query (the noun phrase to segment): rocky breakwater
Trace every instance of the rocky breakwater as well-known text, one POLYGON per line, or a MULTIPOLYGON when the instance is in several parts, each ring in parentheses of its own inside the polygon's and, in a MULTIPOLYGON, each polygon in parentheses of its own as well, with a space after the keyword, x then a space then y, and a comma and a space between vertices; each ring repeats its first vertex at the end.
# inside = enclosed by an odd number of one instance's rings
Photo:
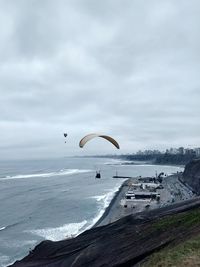
POLYGON ((183 173, 183 174, 182 178, 181 178, 183 182, 189 185, 196 194, 200 195, 200 159, 197 159, 193 160, 187 164, 183 173))

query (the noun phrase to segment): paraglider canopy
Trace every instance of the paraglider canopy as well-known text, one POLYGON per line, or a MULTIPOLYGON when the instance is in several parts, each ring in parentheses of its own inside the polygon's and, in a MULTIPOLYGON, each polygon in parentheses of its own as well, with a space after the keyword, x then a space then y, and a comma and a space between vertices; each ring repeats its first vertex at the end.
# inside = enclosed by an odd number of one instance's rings
POLYGON ((89 134, 84 137, 80 140, 79 145, 82 149, 86 143, 94 138, 99 137, 103 138, 110 142, 118 149, 120 149, 120 147, 116 140, 109 136, 105 135, 104 135, 93 133, 94 134, 89 134))

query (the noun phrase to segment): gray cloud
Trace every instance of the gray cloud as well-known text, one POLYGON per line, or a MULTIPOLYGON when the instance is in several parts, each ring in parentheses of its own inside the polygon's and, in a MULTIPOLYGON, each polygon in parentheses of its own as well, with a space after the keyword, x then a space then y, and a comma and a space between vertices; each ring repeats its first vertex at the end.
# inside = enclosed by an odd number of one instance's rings
POLYGON ((198 0, 168 0, 164 1, 154 0, 121 1, 117 0, 99 1, 86 0, 82 1, 24 0, 7 0, 0 3, 0 124, 1 131, 0 140, 0 158, 44 157, 99 153, 115 153, 111 145, 106 146, 103 140, 94 141, 84 150, 79 150, 78 141, 85 134, 89 132, 99 132, 111 134, 117 138, 121 145, 121 153, 133 152, 139 149, 155 148, 164 149, 170 146, 187 146, 193 143, 200 147, 200 139, 199 135, 200 127, 199 119, 200 109, 199 101, 200 97, 200 83, 199 79, 200 59, 199 49, 200 45, 199 29, 200 21, 200 5, 198 0), (64 144, 62 132, 69 132, 68 143, 64 144))

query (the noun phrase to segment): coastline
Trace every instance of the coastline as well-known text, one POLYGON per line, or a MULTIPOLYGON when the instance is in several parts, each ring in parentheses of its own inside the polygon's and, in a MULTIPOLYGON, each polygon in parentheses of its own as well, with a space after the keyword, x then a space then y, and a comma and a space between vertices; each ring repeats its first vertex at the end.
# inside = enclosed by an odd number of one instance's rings
MULTIPOLYGON (((164 189, 158 189, 158 192, 162 193, 161 201, 154 201, 148 202, 150 207, 146 208, 148 200, 142 200, 134 199, 132 203, 135 207, 127 207, 125 208, 121 201, 129 188, 131 182, 135 182, 137 178, 129 178, 124 181, 115 192, 112 199, 102 215, 92 227, 79 234, 76 238, 66 239, 56 242, 46 240, 37 245, 30 255, 31 258, 34 252, 40 258, 43 254, 45 249, 50 257, 46 260, 51 262, 52 252, 52 247, 55 247, 55 257, 57 258, 57 252, 61 245, 61 250, 66 249, 66 258, 61 258, 69 263, 71 255, 78 254, 75 256, 81 259, 83 252, 79 256, 79 251, 86 251, 84 255, 87 259, 88 253, 97 251, 93 249, 100 240, 100 244, 98 249, 103 247, 107 244, 110 245, 110 240, 114 237, 113 248, 119 240, 115 242, 116 235, 121 235, 123 239, 118 243, 122 245, 122 250, 128 241, 127 237, 130 237, 129 241, 134 243, 130 247, 135 250, 136 246, 134 242, 138 242, 137 251, 143 255, 147 255, 142 251, 145 249, 149 250, 150 249, 144 245, 141 249, 141 245, 144 244, 143 236, 141 241, 138 237, 138 224, 142 226, 143 222, 149 221, 151 226, 151 220, 157 218, 162 218, 170 213, 175 214, 180 211, 179 207, 185 211, 194 207, 199 206, 199 198, 192 194, 188 187, 181 183, 177 174, 173 174, 163 179, 163 183, 164 189), (124 231, 127 231, 128 235, 123 235, 125 234, 114 226, 119 225, 123 227, 124 231), (71 247, 68 252, 68 247, 75 242, 77 245, 77 250, 74 246, 72 254, 71 247), (105 241, 100 238, 102 231, 105 232, 104 238, 109 241, 105 241), (88 242, 91 244, 91 249, 84 246, 88 242), (133 221, 137 222, 137 228, 135 233, 135 225, 133 221), (136 233, 136 236, 131 237, 130 234, 136 233), (131 224, 133 227, 133 231, 130 231, 131 224), (94 244, 95 238, 98 241, 94 244), (113 228, 113 235, 111 232, 113 228), (171 192, 177 190, 173 193, 171 192)), ((150 242, 150 245, 154 244, 149 237, 145 239, 145 243, 150 242)), ((29 257, 29 255, 20 261, 21 262, 26 261, 29 257)), ((160 246, 162 237, 157 239, 160 246)), ((18 262, 15 262, 12 266, 18 266, 18 262)), ((101 256, 94 256, 98 258, 103 259, 101 256)), ((88 261, 85 265, 80 266, 88 266, 88 261)), ((102 251, 98 255, 102 255, 103 251, 102 251)), ((92 265, 96 267, 101 265, 92 265)), ((130 253, 131 257, 134 253, 130 253)), ((141 232, 143 232, 142 228, 141 232)), ((168 238, 167 234, 166 238, 168 238)))
POLYGON ((125 165, 123 166, 130 165, 147 165, 162 166, 173 167, 177 167, 184 168, 185 166, 184 164, 180 164, 170 163, 172 164, 166 163, 162 163, 146 162, 141 162, 141 163, 139 162, 135 163, 135 161, 130 161, 130 163, 123 163, 120 165, 125 165))
POLYGON ((115 194, 107 208, 105 210, 103 214, 99 219, 92 227, 91 229, 96 227, 100 226, 100 225, 104 219, 108 216, 111 209, 115 203, 119 195, 122 191, 122 190, 127 183, 128 180, 129 182, 129 179, 126 179, 121 185, 117 191, 116 190, 115 194))
MULTIPOLYGON (((65 240, 57 242, 53 242, 46 240, 37 245, 34 250, 29 252, 28 256, 8 266, 16 267, 35 266, 67 266, 86 267, 90 266, 94 267, 107 266, 142 266, 145 261, 156 252, 170 246, 174 250, 174 246, 186 240, 190 240, 195 237, 200 233, 200 228, 198 219, 200 215, 200 197, 185 201, 168 206, 163 208, 129 216, 117 221, 110 225, 89 230, 73 239, 65 240), (183 224, 177 223, 184 220, 183 224), (192 216, 198 216, 196 220, 192 216)), ((150 266, 162 266, 152 264, 150 266)), ((197 247, 196 241, 194 246, 197 247)), ((172 265, 175 266, 183 266, 181 265, 172 265)), ((160 263, 160 259, 156 262, 160 263)), ((191 249, 191 245, 188 247, 191 249)))
POLYGON ((161 198, 159 202, 154 201, 150 202, 151 204, 147 211, 146 206, 147 202, 135 201, 135 208, 125 208, 121 205, 121 201, 129 187, 129 182, 133 182, 137 178, 130 178, 125 180, 116 192, 113 198, 103 214, 99 220, 93 225, 91 229, 112 223, 126 216, 131 214, 135 214, 141 212, 146 212, 150 210, 160 209, 161 208, 190 199, 192 200, 196 196, 188 186, 181 181, 179 175, 173 174, 165 178, 163 182, 164 189, 158 189, 157 192, 161 194, 161 198))

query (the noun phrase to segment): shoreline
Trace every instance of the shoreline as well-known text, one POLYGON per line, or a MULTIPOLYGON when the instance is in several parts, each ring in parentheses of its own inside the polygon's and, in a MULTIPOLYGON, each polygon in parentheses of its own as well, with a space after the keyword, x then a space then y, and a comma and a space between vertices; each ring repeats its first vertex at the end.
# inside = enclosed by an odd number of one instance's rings
POLYGON ((147 212, 149 211, 162 209, 163 207, 170 206, 174 204, 182 202, 186 200, 192 199, 196 196, 189 187, 182 182, 177 174, 172 174, 167 177, 164 181, 164 189, 157 190, 161 195, 161 200, 159 203, 154 201, 151 202, 151 207, 147 210, 145 207, 148 202, 139 202, 135 201, 136 208, 132 209, 125 208, 120 205, 120 203, 125 193, 129 186, 129 183, 137 178, 130 178, 125 180, 116 192, 113 198, 103 214, 99 219, 90 229, 106 225, 131 214, 135 214, 141 212, 147 212), (173 189, 178 191, 176 191, 172 194, 173 189), (176 193, 179 192, 179 195, 176 193))
POLYGON ((91 229, 96 227, 100 226, 101 222, 106 218, 110 211, 116 201, 117 198, 121 192, 123 188, 129 179, 126 179, 121 185, 117 191, 116 191, 114 196, 108 206, 108 208, 107 206, 103 214, 99 219, 91 228, 91 229))
POLYGON ((119 165, 125 165, 123 166, 130 165, 148 165, 157 166, 172 167, 176 167, 183 168, 186 166, 183 164, 176 164, 162 163, 146 162, 140 162, 142 163, 129 161, 131 162, 129 163, 123 163, 119 165))

